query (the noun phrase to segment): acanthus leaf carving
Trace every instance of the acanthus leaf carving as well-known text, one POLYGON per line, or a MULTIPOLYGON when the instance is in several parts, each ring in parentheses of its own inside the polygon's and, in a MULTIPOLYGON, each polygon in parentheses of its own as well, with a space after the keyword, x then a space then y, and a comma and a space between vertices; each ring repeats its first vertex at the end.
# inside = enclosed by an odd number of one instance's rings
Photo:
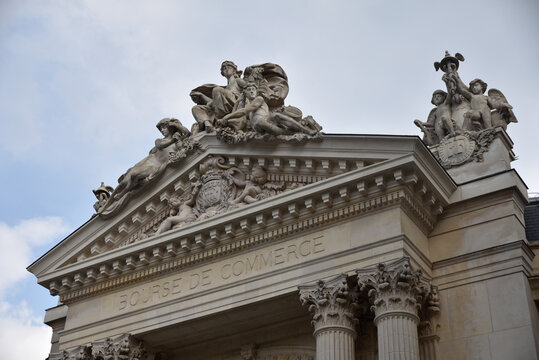
POLYGON ((420 269, 414 270, 411 265, 409 259, 405 257, 391 264, 386 265, 382 263, 378 265, 376 270, 357 270, 357 278, 359 289, 362 293, 367 293, 371 306, 371 310, 375 315, 375 319, 386 314, 397 312, 408 313, 419 322, 418 315, 424 299, 430 292, 430 284, 422 277, 422 273, 420 269))
POLYGON ((50 357, 51 360, 57 359, 68 360, 142 360, 153 359, 158 352, 147 348, 143 342, 135 338, 129 334, 124 334, 113 339, 109 337, 102 340, 94 341, 89 345, 82 345, 70 350, 65 350, 55 356, 50 357))
POLYGON ((358 303, 357 294, 353 291, 349 287, 347 274, 343 274, 335 278, 327 281, 319 280, 316 285, 300 286, 300 300, 303 305, 309 305, 308 309, 312 314, 312 323, 315 328, 315 332, 327 326, 338 326, 347 328, 353 330, 358 322, 356 315, 358 308, 358 303))

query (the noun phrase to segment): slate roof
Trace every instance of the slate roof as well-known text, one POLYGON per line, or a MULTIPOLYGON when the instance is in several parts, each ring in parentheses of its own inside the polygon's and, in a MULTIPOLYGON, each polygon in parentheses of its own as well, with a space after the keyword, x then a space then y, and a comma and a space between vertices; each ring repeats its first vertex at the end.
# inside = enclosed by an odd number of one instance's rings
POLYGON ((535 241, 539 242, 539 196, 537 197, 529 197, 529 204, 525 207, 524 216, 526 228, 526 235, 527 239, 531 242, 535 241))

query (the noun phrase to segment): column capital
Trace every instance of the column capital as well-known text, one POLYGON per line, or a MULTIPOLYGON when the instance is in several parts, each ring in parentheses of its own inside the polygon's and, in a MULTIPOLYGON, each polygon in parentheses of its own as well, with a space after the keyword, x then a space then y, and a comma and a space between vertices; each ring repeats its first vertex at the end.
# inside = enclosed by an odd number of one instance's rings
POLYGON ((312 323, 315 328, 315 336, 319 331, 338 328, 349 330, 355 337, 355 326, 358 321, 355 315, 357 307, 357 294, 350 290, 348 282, 348 277, 345 273, 326 281, 320 280, 314 285, 299 286, 300 298, 303 305, 309 304, 309 310, 313 315, 312 323))
POLYGON ((358 285, 361 292, 367 292, 369 300, 371 304, 371 309, 375 314, 375 323, 383 317, 390 315, 399 315, 412 318, 417 324, 419 320, 418 314, 423 300, 430 291, 430 285, 425 277, 423 277, 420 269, 414 270, 411 265, 409 258, 405 257, 401 259, 389 264, 380 263, 376 269, 369 269, 357 270, 358 285))

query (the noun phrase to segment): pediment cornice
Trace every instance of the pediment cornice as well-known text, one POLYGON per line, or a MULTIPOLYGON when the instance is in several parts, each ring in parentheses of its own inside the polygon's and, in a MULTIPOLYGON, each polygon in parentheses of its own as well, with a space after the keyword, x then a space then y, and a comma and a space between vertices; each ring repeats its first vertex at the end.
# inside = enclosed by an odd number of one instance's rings
MULTIPOLYGON (((337 136, 328 140, 325 147, 321 143, 296 146, 300 151, 291 151, 290 147, 280 155, 278 145, 270 155, 264 148, 242 152, 233 146, 223 146, 209 140, 201 153, 194 155, 192 160, 175 170, 177 177, 167 173, 146 197, 135 202, 117 219, 93 219, 86 226, 94 227, 83 240, 63 254, 79 260, 45 272, 39 276, 39 283, 50 289, 52 294, 60 294, 63 301, 69 301, 138 280, 219 257, 270 241, 277 241, 296 232, 327 226, 353 216, 357 216, 389 206, 404 206, 426 234, 431 230, 456 186, 419 141, 411 137, 378 139, 389 144, 388 148, 368 151, 359 141, 358 151, 351 150, 350 143, 341 143, 359 139, 353 136, 341 138, 337 136), (232 209, 226 212, 141 241, 127 242, 128 236, 144 225, 143 216, 158 216, 166 206, 167 195, 187 189, 190 174, 206 156, 226 155, 228 161, 246 167, 254 163, 273 169, 284 170, 283 175, 304 177, 307 181, 300 187, 251 204, 232 209), (124 245, 118 240, 103 252, 77 258, 76 254, 111 242, 111 232, 118 235, 121 228, 134 227, 124 235, 124 245), (290 171, 290 161, 297 167, 295 174, 290 171), (104 223, 96 227, 92 221, 104 223), (332 142, 341 144, 341 149, 332 142)), ((372 137, 365 136, 366 140, 373 141, 372 137)))

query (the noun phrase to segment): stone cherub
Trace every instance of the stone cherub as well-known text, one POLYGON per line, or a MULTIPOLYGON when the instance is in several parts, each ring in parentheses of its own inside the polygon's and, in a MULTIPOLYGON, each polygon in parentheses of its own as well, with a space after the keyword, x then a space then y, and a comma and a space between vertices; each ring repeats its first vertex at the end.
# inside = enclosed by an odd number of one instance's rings
POLYGON ((193 211, 194 197, 189 192, 187 196, 173 197, 170 199, 169 204, 172 208, 171 211, 170 216, 163 221, 160 225, 158 229, 155 234, 157 235, 170 230, 178 226, 194 221, 197 217, 193 211))
POLYGON ((312 136, 316 134, 316 130, 310 129, 302 125, 291 117, 283 113, 271 113, 265 100, 262 96, 258 94, 256 83, 247 83, 243 91, 246 99, 246 103, 244 108, 238 109, 218 120, 218 123, 223 126, 227 126, 229 120, 248 115, 250 127, 259 134, 268 134, 276 136, 281 135, 287 135, 295 133, 304 133, 312 136))
POLYGON ((192 113, 196 121, 192 129, 194 134, 200 131, 212 132, 214 130, 215 120, 221 118, 229 113, 233 110, 237 100, 240 95, 244 80, 240 78, 242 71, 238 71, 235 63, 231 61, 224 61, 221 66, 221 73, 227 80, 227 85, 223 87, 211 84, 203 85, 191 91, 190 95, 193 101, 197 104, 192 109, 192 113))
POLYGON ((424 133, 424 140, 427 145, 430 146, 438 144, 446 135, 454 135, 455 131, 451 117, 451 96, 443 90, 435 90, 432 96, 431 103, 437 107, 433 108, 429 114, 426 123, 416 119, 414 122, 424 133))
POLYGON ((468 88, 461 80, 457 72, 455 72, 450 76, 456 81, 457 91, 469 101, 471 109, 464 114, 464 122, 463 127, 469 129, 479 128, 486 129, 498 126, 506 127, 508 123, 517 121, 512 111, 512 106, 508 104, 507 100, 501 91, 494 89, 489 89, 488 96, 484 94, 487 88, 487 83, 478 78, 471 81, 468 88), (497 110, 492 114, 491 109, 497 110))
POLYGON ((244 188, 241 193, 237 198, 232 201, 232 203, 237 204, 244 202, 248 204, 258 201, 257 197, 262 191, 262 187, 267 181, 267 175, 264 169, 260 167, 254 167, 251 171, 251 175, 250 180, 244 181, 231 176, 230 179, 234 182, 236 186, 244 188))
POLYGON ((239 204, 243 203, 250 204, 273 195, 277 192, 284 190, 285 184, 283 183, 267 182, 267 173, 262 167, 256 166, 252 168, 250 178, 249 180, 241 180, 233 176, 229 172, 229 179, 238 187, 243 189, 239 195, 231 202, 234 204, 239 204))
POLYGON ((146 183, 160 174, 164 171, 168 163, 170 152, 174 151, 181 147, 181 141, 190 135, 190 131, 182 125, 179 120, 171 118, 164 118, 158 122, 156 126, 164 137, 155 140, 155 147, 151 149, 148 156, 129 169, 118 180, 119 184, 114 190, 111 195, 112 200, 117 201, 127 194, 139 188, 146 183))

